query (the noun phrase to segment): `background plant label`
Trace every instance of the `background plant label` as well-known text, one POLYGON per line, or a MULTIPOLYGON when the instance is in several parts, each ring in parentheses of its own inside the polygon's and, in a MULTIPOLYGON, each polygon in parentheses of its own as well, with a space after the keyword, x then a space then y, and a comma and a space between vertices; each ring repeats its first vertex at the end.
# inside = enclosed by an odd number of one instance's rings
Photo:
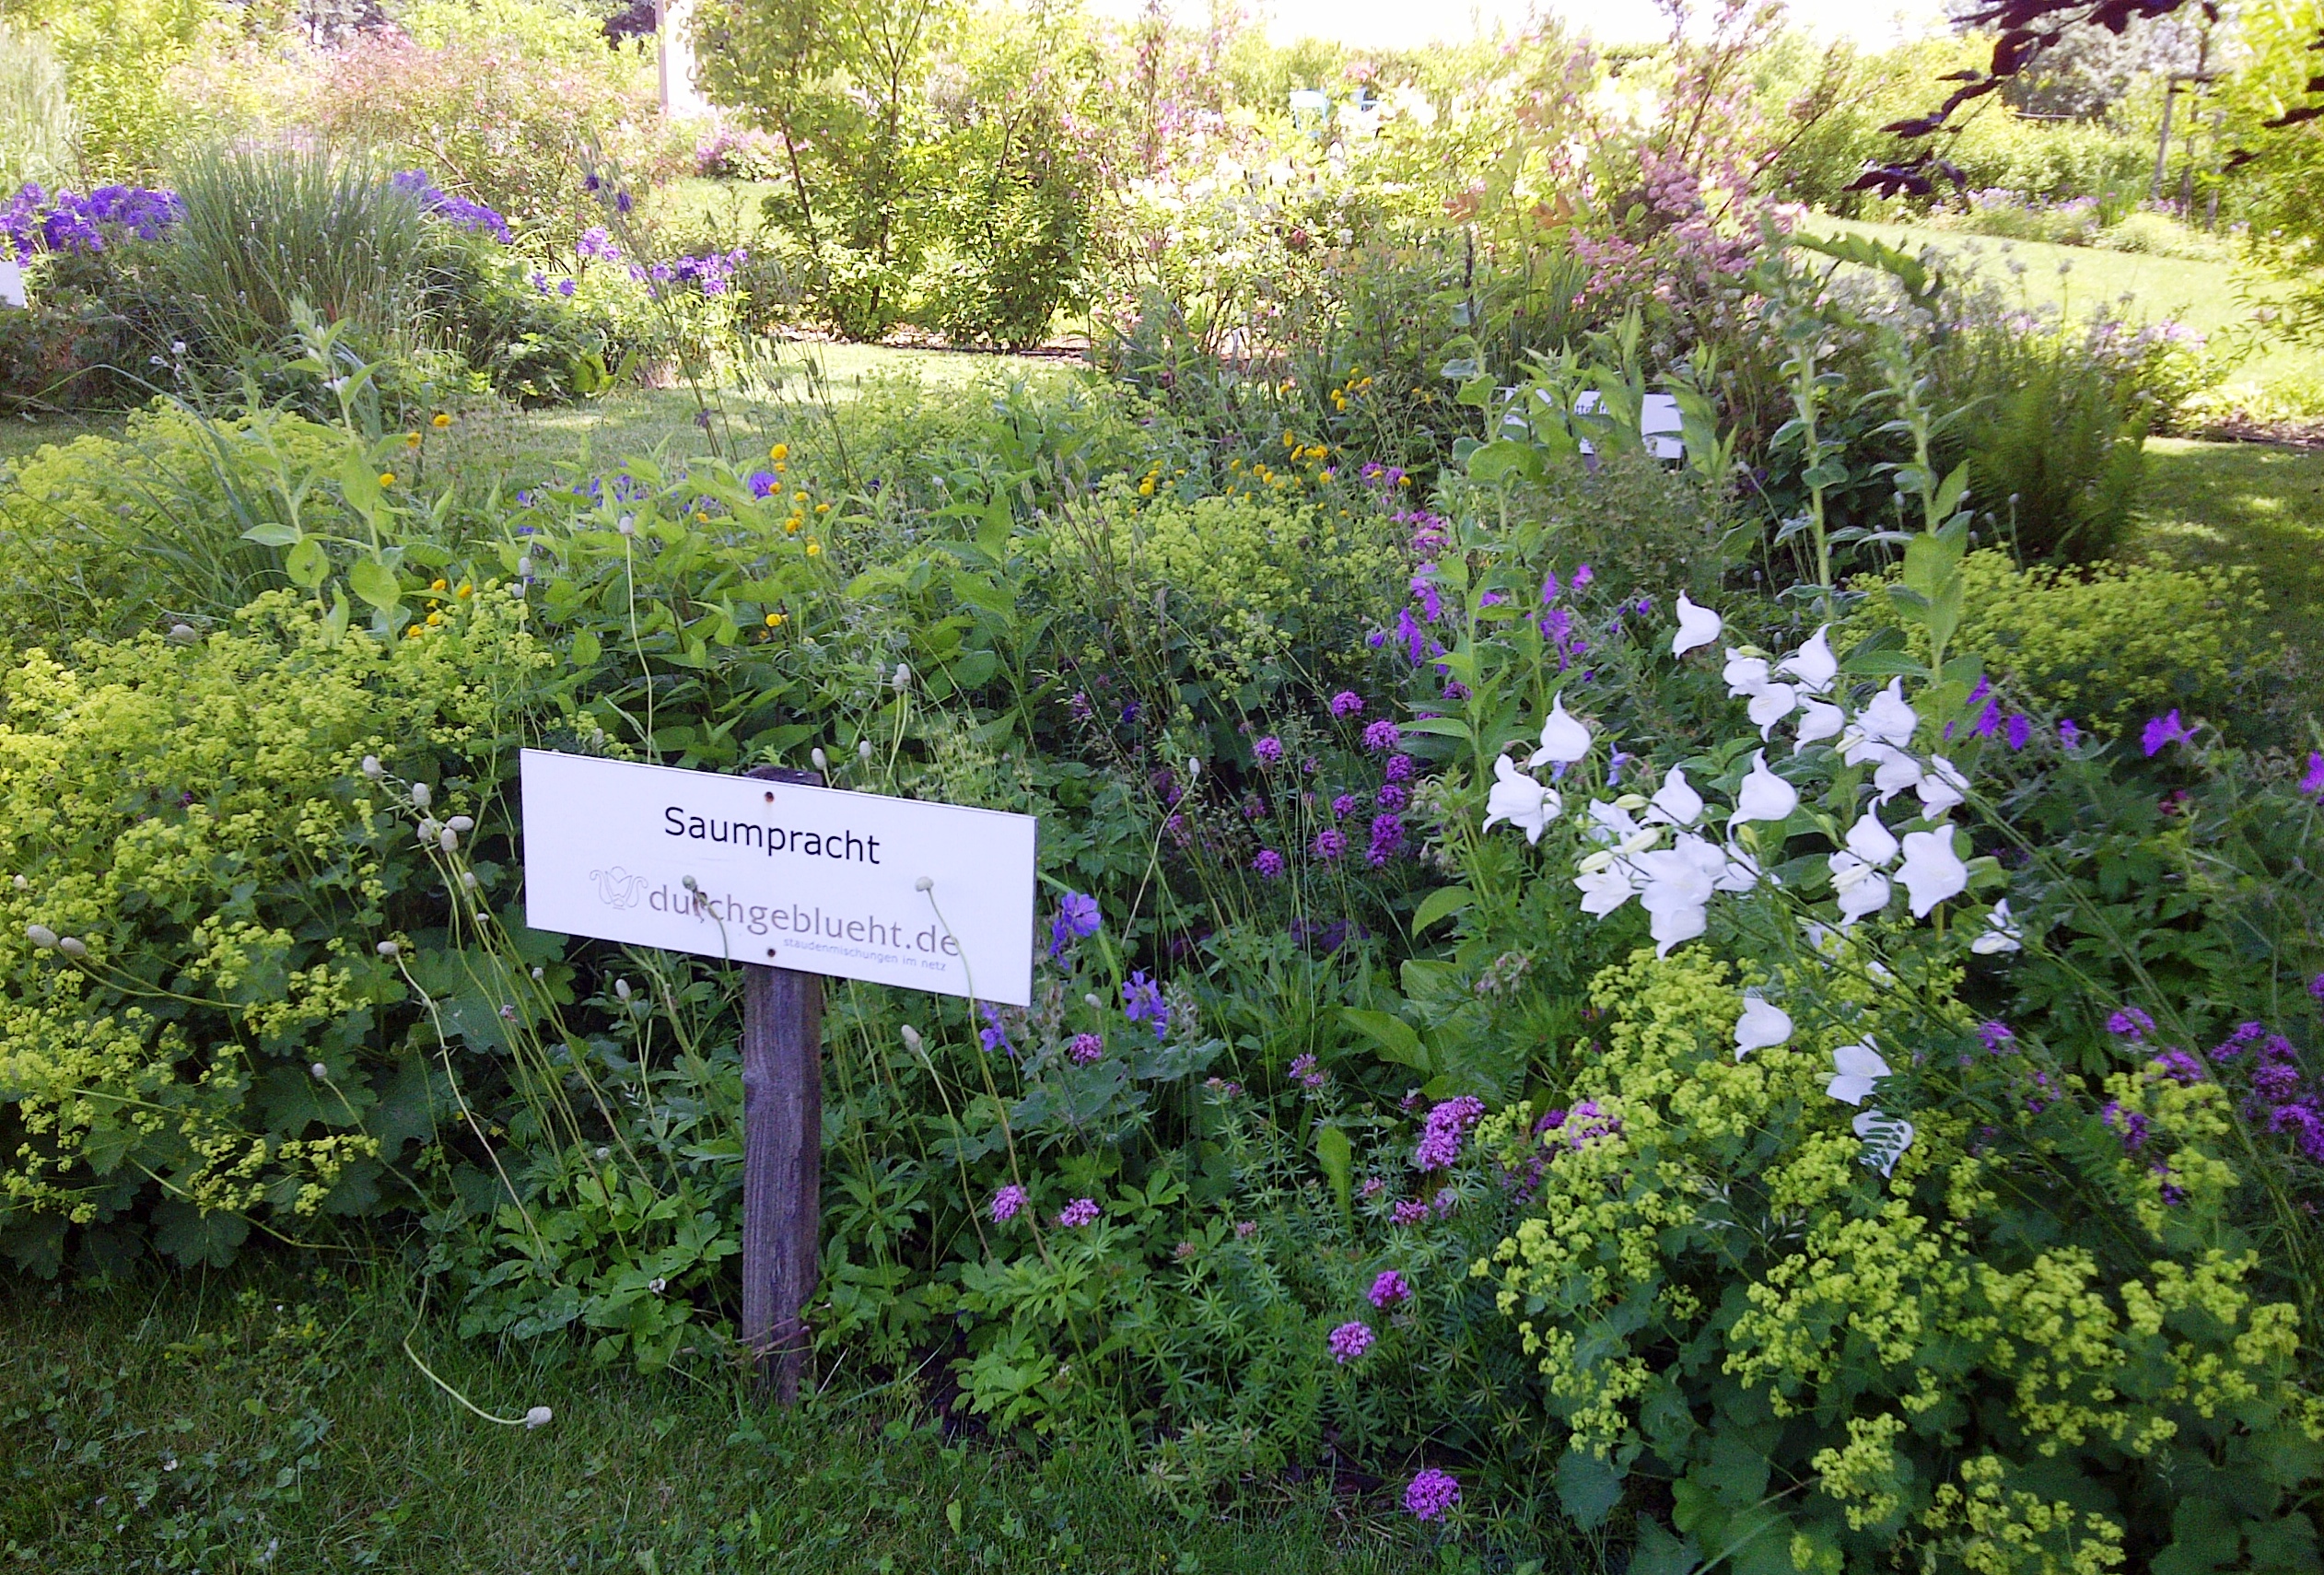
POLYGON ((1032 816, 528 749, 520 759, 527 920, 531 928, 1022 1006, 1031 1005, 1036 820, 1032 816))

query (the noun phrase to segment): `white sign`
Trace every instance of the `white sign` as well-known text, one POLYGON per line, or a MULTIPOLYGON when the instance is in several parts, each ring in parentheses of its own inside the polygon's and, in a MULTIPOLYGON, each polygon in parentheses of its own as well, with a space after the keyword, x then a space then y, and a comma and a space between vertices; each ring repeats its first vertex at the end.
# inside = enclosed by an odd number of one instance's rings
POLYGON ((531 928, 1029 1007, 1034 918, 1035 819, 1031 816, 527 749, 520 759, 527 922, 531 928))
POLYGON ((18 262, 7 259, 0 259, 0 307, 22 309, 28 304, 22 270, 18 262))

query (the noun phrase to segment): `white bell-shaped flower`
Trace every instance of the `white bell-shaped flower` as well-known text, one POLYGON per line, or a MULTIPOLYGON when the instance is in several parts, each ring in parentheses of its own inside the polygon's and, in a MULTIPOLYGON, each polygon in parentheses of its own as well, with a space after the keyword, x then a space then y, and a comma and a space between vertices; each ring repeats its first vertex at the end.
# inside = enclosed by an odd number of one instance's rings
POLYGON ((1830 856, 1829 865, 1836 901, 1845 926, 1884 910, 1892 893, 1889 879, 1875 867, 1851 854, 1840 851, 1830 856))
POLYGON ((1998 901, 1988 916, 1986 928, 1971 942, 1970 951, 1977 955, 1994 955, 2022 951, 2022 934, 2010 914, 2008 899, 1998 901))
POLYGON ((1901 681, 1896 678, 1866 706, 1858 717, 1858 725, 1868 737, 1898 748, 1909 744, 1918 726, 1919 717, 1903 696, 1901 681))
POLYGON ((1845 716, 1839 706, 1821 701, 1807 700, 1797 714, 1795 752, 1810 743, 1839 736, 1845 726, 1845 716))
POLYGON ((1819 627, 1810 638, 1776 667, 1776 672, 1794 679, 1801 690, 1809 694, 1821 695, 1828 693, 1839 673, 1839 663, 1828 644, 1828 624, 1819 627))
POLYGON ((1753 1051, 1779 1046, 1789 1041, 1793 1028, 1793 1021, 1787 1013, 1758 995, 1746 993, 1743 1011, 1734 1029, 1735 1058, 1739 1062, 1753 1051))
POLYGON ((1529 770, 1546 764, 1567 765, 1582 760, 1589 751, 1592 734, 1586 724, 1572 717, 1563 708, 1561 693, 1553 699, 1553 709, 1541 729, 1540 746, 1526 762, 1529 770))
POLYGON ((1644 882, 1639 899, 1651 916, 1650 934, 1656 943, 1658 955, 1664 955, 1676 944, 1704 933, 1708 905, 1726 861, 1723 850, 1706 839, 1690 834, 1681 835, 1672 848, 1642 855, 1635 861, 1644 882))
POLYGON ((1763 876, 1760 866, 1753 857, 1731 840, 1723 848, 1723 864, 1714 881, 1715 891, 1738 894, 1752 890, 1763 876))
POLYGON ((1673 637, 1671 649, 1674 657, 1682 656, 1688 651, 1718 641, 1723 627, 1723 618, 1716 612, 1696 604, 1682 591, 1676 599, 1678 627, 1673 637))
POLYGON ((1855 1044, 1839 1046, 1833 1051, 1835 1073, 1827 1082, 1826 1091, 1832 1099, 1858 1106, 1872 1093, 1875 1081, 1891 1074, 1891 1069, 1866 1039, 1855 1044))
POLYGON ((1509 756, 1503 754, 1496 759, 1497 781, 1488 796, 1488 816, 1481 829, 1487 831, 1504 821, 1524 831, 1529 845, 1537 843, 1544 828, 1562 811, 1561 795, 1518 770, 1509 756))
POLYGON ((1575 878, 1573 883, 1582 894, 1581 908, 1584 914, 1595 917, 1604 917, 1618 909, 1638 892, 1631 870, 1625 862, 1610 861, 1594 870, 1587 870, 1575 878))
POLYGON ((1898 857, 1899 845, 1895 835, 1874 814, 1867 813, 1860 818, 1851 828, 1844 842, 1848 851, 1869 865, 1885 868, 1898 857))
POLYGON ((1798 790, 1767 766, 1764 749, 1754 752, 1752 768, 1742 782, 1730 820, 1730 825, 1754 822, 1782 822, 1794 811, 1798 803, 1798 790))
POLYGON ((1798 706, 1797 692, 1789 684, 1772 682, 1749 700, 1748 712, 1750 721, 1760 729, 1763 739, 1767 737, 1774 725, 1792 714, 1798 706))
POLYGON ((1681 828, 1692 827, 1702 815, 1705 802, 1688 783, 1683 767, 1673 767, 1653 797, 1648 819, 1681 828))
POLYGON ((1951 761, 1941 755, 1931 756, 1915 788, 1926 813, 1932 816, 1941 815, 1965 801, 1968 784, 1966 777, 1951 761))
POLYGON ((1731 698, 1755 696, 1766 688, 1771 681, 1769 664, 1765 658, 1731 648, 1726 650, 1726 660, 1723 673, 1731 698))
POLYGON ((1935 830, 1908 834, 1903 840, 1904 860, 1897 874, 1908 892, 1910 911, 1916 918, 1924 917, 1936 904, 1967 890, 1968 869, 1955 851, 1955 828, 1942 823, 1935 830))

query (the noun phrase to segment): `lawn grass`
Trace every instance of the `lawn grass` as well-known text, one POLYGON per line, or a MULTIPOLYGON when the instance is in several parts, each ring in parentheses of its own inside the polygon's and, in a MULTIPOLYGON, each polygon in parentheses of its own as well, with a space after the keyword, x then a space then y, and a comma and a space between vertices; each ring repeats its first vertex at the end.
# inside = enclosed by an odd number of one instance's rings
POLYGON ((2279 630, 2302 652, 2306 671, 2324 674, 2324 451, 2267 445, 2154 439, 2148 442, 2137 526, 2123 550, 2131 554, 2158 550, 2183 563, 2243 566, 2254 571, 2279 630))
POLYGON ((1113 1461, 1064 1450, 1038 1460, 986 1441, 951 1441, 894 1388, 782 1414, 724 1376, 661 1377, 544 1362, 541 1348, 577 1350, 553 1336, 529 1354, 459 1339, 443 1318, 413 1308, 408 1278, 383 1265, 354 1275, 271 1267, 227 1277, 176 1277, 128 1288, 51 1288, 22 1280, 0 1291, 10 1336, 0 1352, 0 1568, 53 1571, 1065 1571, 1132 1575, 1379 1575, 1423 1569, 1482 1574, 1479 1548, 1394 1511, 1382 1490, 1358 1499, 1320 1479, 1262 1485, 1183 1517, 1113 1461), (421 1372, 402 1347, 408 1335, 414 1353, 485 1410, 511 1418, 546 1404, 555 1417, 539 1429, 495 1425, 471 1413, 421 1372))
POLYGON ((2076 317, 2124 309, 2132 321, 2175 320, 2196 329, 2221 344, 2245 343, 2252 353, 2231 374, 2230 380, 2274 386, 2304 380, 2324 380, 2324 347, 2296 343, 2252 320, 2253 309, 2275 292, 2264 283, 2247 299, 2247 276, 2230 262, 2173 258, 1979 236, 1958 231, 1819 216, 1810 222, 1817 228, 1863 234, 1912 251, 1934 245, 2033 308, 2065 308, 2076 317))

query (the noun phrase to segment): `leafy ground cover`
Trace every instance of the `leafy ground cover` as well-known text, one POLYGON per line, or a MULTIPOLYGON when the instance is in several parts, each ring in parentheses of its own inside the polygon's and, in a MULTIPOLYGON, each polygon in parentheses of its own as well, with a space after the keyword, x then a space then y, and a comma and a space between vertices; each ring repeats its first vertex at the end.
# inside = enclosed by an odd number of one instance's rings
POLYGON ((2157 549, 2187 563, 2243 566, 2252 570, 2280 630, 2305 655, 2312 682, 2324 660, 2324 453, 2312 449, 2155 438, 2148 443, 2134 550, 2157 549))
MULTIPOLYGON (((64 1289, 18 1283, 0 1295, 10 1338, 0 1360, 0 1563, 67 1574, 146 1570, 660 1571, 1088 1571, 1114 1575, 1302 1575, 1480 1571, 1480 1540, 1440 1537, 1380 1513, 1356 1489, 1372 1484, 1314 1477, 1191 1518, 1160 1509, 1102 1449, 1061 1449, 1035 1458, 944 1430, 876 1389, 786 1416, 732 1381, 573 1369, 463 1341, 410 1301, 408 1278, 380 1270, 298 1272, 280 1266, 155 1289, 64 1289), (422 1372, 404 1346, 482 1409, 512 1418, 548 1406, 554 1420, 538 1429, 485 1422, 422 1372)), ((1594 1568, 1575 1555, 1550 1568, 1594 1568)))

